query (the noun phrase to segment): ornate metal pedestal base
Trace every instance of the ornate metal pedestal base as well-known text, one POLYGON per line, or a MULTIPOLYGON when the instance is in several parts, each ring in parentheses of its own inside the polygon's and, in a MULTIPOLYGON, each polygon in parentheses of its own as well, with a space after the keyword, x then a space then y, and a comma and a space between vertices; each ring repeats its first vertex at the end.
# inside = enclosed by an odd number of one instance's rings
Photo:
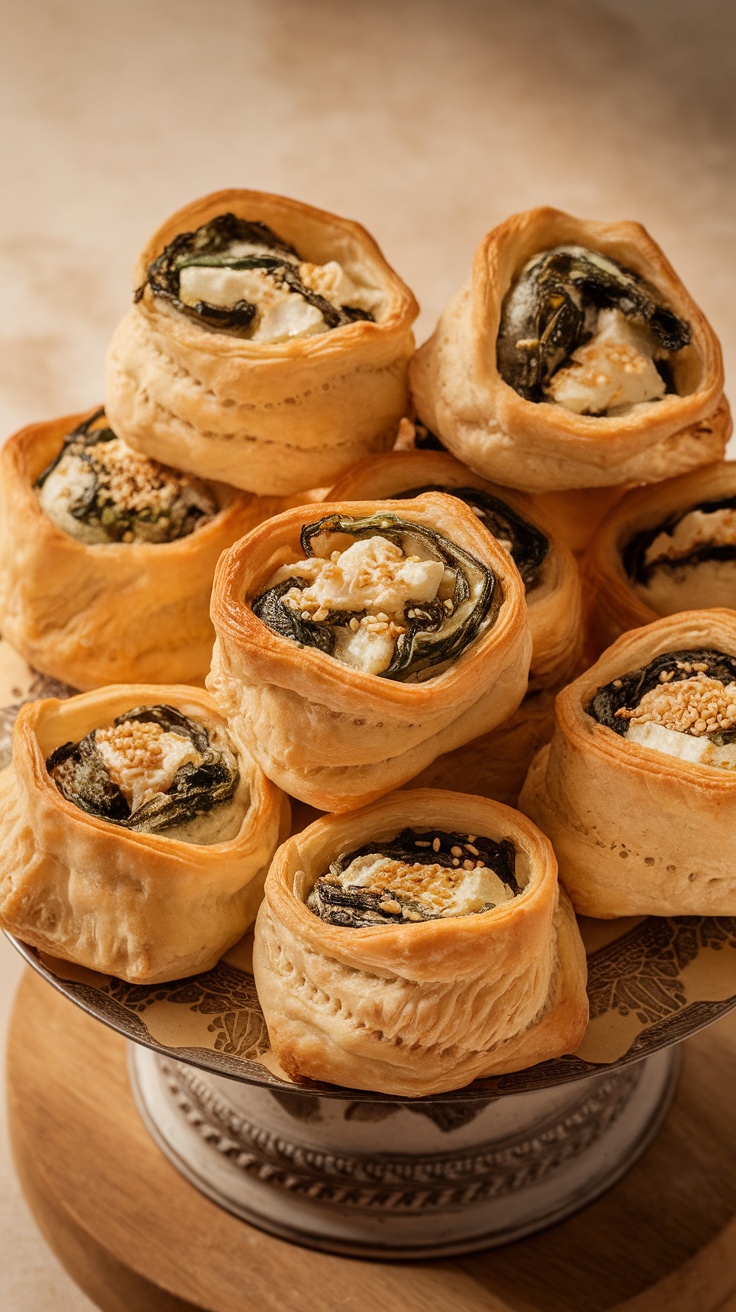
POLYGON ((154 1139, 185 1176, 220 1205, 265 1230, 312 1247, 345 1254, 389 1258, 444 1256, 502 1244, 541 1229, 583 1206, 615 1182, 647 1147, 662 1122, 675 1088, 680 1059, 679 1048, 669 1048, 641 1062, 555 1088, 489 1099, 404 1103, 359 1099, 351 1102, 303 1092, 284 1093, 221 1078, 133 1045, 130 1052, 132 1081, 140 1111, 154 1139))

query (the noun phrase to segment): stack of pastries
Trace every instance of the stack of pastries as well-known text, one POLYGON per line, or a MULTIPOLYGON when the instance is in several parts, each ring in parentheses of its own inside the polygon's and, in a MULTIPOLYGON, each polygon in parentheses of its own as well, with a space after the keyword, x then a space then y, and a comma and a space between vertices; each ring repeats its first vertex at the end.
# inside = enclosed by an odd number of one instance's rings
POLYGON ((15 726, 13 762, 0 776, 0 924, 42 950, 136 983, 155 983, 206 970, 255 922, 254 973, 275 1056, 288 1076, 417 1098, 575 1051, 588 1021, 585 954, 575 915, 736 913, 727 853, 736 753, 736 614, 728 610, 736 581, 736 475, 722 460, 731 427, 716 336, 659 249, 640 225, 585 222, 546 208, 511 217, 477 247, 470 281, 450 300, 431 339, 414 354, 416 300, 360 225, 283 197, 226 190, 184 207, 153 234, 135 270, 133 303, 110 343, 104 407, 18 432, 0 454, 0 624, 4 637, 37 669, 83 692, 23 706, 15 726), (702 846, 714 822, 723 830, 716 858, 702 846))

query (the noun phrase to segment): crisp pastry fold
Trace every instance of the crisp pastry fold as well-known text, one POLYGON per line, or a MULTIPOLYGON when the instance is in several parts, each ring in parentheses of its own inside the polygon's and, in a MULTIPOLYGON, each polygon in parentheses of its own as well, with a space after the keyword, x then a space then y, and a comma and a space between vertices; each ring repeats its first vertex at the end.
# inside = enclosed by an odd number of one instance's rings
POLYGON ((585 954, 570 904, 557 886, 555 858, 548 840, 518 813, 485 799, 425 789, 391 795, 357 812, 320 819, 282 846, 272 861, 255 935, 254 972, 275 1057, 294 1080, 319 1080, 401 1096, 421 1096, 459 1088, 477 1078, 516 1070, 574 1050, 584 1033, 588 1016, 585 954))
POLYGON ((429 493, 412 500, 327 503, 292 509, 260 526, 220 558, 213 591, 212 614, 217 636, 208 684, 236 739, 242 740, 269 776, 292 795, 320 809, 339 811, 364 803, 408 781, 437 756, 502 723, 517 708, 526 690, 531 644, 522 581, 509 556, 481 526, 472 511, 456 498, 429 493))
MULTIPOLYGON (((273 511, 274 502, 244 494, 222 484, 205 485, 217 511, 188 533, 169 541, 106 539, 98 532, 93 542, 76 539, 44 510, 36 483, 58 457, 68 436, 88 423, 89 416, 75 415, 27 427, 7 440, 0 455, 0 623, 4 637, 37 669, 82 690, 114 682, 203 682, 209 667, 214 633, 209 616, 209 601, 216 562, 223 550, 273 511)), ((82 519, 76 526, 94 536, 82 519)), ((76 524, 67 513, 65 523, 76 524)))
POLYGON ((410 375, 417 412, 453 453, 483 477, 535 492, 661 481, 722 457, 730 430, 730 414, 723 393, 721 352, 714 332, 655 243, 640 224, 585 222, 547 207, 514 215, 485 236, 476 250, 471 279, 448 304, 431 339, 417 352, 410 375))
POLYGON ((533 647, 529 688, 534 690, 566 682, 577 670, 582 649, 582 625, 578 571, 572 553, 558 542, 543 514, 539 514, 534 498, 484 481, 448 453, 431 450, 396 451, 361 462, 336 482, 328 497, 333 501, 402 497, 432 490, 458 495, 471 508, 481 522, 511 554, 524 580, 533 647))
POLYGON ((26 704, 19 713, 14 732, 12 764, 0 774, 0 925, 45 952, 136 983, 156 983, 208 970, 252 923, 260 902, 266 870, 274 850, 288 831, 288 801, 242 749, 234 749, 212 699, 202 690, 181 686, 117 685, 61 701, 49 699, 26 704), (142 805, 130 814, 125 798, 146 783, 142 762, 151 774, 142 805), (205 791, 211 784, 224 799, 211 807, 205 791), (166 729, 173 723, 175 732, 164 734, 155 719, 162 717, 166 729), (187 736, 187 726, 203 750, 197 751, 187 736), (169 835, 166 810, 174 812, 169 835))
POLYGON ((657 485, 628 492, 608 514, 590 544, 582 565, 587 649, 592 661, 623 632, 651 623, 662 616, 685 610, 725 607, 736 610, 736 462, 718 463, 657 485))
POLYGON ((634 915, 733 915, 736 911, 736 613, 718 609, 672 615, 621 636, 586 673, 557 696, 554 738, 533 761, 518 806, 551 838, 559 863, 560 877, 579 914, 605 918, 634 915))
POLYGON ((232 190, 214 193, 184 207, 163 224, 144 249, 136 268, 136 301, 113 335, 108 357, 106 406, 114 427, 129 444, 166 463, 261 494, 284 495, 331 481, 361 456, 390 448, 408 399, 407 366, 414 347, 411 326, 418 309, 414 297, 384 259, 375 242, 360 225, 293 200, 254 191, 232 190))

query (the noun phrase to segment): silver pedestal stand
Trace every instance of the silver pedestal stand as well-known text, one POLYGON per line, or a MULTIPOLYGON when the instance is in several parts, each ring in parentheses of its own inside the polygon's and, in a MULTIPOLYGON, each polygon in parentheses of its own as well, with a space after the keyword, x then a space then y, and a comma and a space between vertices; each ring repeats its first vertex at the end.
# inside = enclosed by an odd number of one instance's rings
POLYGON ((552 1224, 586 1204, 615 1182, 643 1152, 658 1130, 674 1093, 680 1062, 679 1047, 669 1047, 639 1062, 570 1083, 524 1093, 396 1103, 262 1088, 205 1072, 137 1045, 130 1045, 130 1071, 138 1105, 147 1127, 165 1154, 192 1183, 226 1209, 273 1234, 316 1248, 348 1255, 390 1258, 440 1257, 502 1244, 552 1224))

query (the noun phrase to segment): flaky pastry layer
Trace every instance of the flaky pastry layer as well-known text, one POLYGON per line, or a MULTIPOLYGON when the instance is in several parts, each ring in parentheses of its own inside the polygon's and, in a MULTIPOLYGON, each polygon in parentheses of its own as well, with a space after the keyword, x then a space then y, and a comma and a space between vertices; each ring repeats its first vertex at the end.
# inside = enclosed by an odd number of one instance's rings
POLYGON ((685 472, 722 457, 731 428, 730 412, 723 396, 723 372, 720 348, 713 330, 654 241, 639 223, 603 223, 581 220, 545 206, 514 215, 484 236, 475 253, 471 279, 449 302, 432 337, 417 352, 411 368, 411 387, 420 417, 463 462, 488 479, 534 492, 615 485, 631 482, 655 482, 685 472), (677 391, 618 418, 578 415, 557 404, 527 401, 501 378, 496 364, 496 345, 504 297, 522 268, 535 254, 570 242, 609 255, 653 285, 674 312, 689 322, 693 340, 672 358, 677 391))
POLYGON ((297 249, 302 258, 318 264, 335 259, 382 291, 383 307, 375 322, 358 321, 313 337, 275 343, 256 342, 202 326, 146 289, 142 299, 129 310, 113 336, 108 355, 106 407, 113 428, 131 445, 166 463, 258 493, 282 495, 330 482, 363 455, 389 449, 408 401, 407 365, 414 348, 411 326, 418 310, 414 297, 383 257, 376 243, 359 224, 290 199, 254 191, 230 190, 210 194, 176 212, 151 238, 138 261, 134 283, 141 286, 151 263, 177 234, 196 229, 223 212, 264 223, 297 249))
POLYGON ((0 774, 0 926, 44 952, 135 983, 156 983, 208 970, 253 922, 262 897, 263 883, 272 853, 288 830, 289 802, 242 749, 238 754, 240 781, 238 795, 247 809, 239 832, 232 840, 201 846, 157 834, 130 831, 83 811, 62 795, 45 766, 55 747, 77 740, 135 706, 167 702, 191 717, 223 723, 211 698, 202 690, 183 686, 117 685, 64 700, 48 699, 26 704, 19 713, 13 736, 13 763, 0 774))
POLYGON ((585 710, 600 687, 647 664, 661 653, 698 648, 715 649, 736 656, 736 612, 725 610, 680 613, 622 635, 589 670, 558 695, 553 740, 534 758, 518 805, 554 843, 561 879, 579 914, 603 918, 639 915, 736 915, 736 772, 687 761, 626 739, 592 717, 585 710))
POLYGON ((322 810, 341 811, 365 803, 408 781, 435 758, 505 721, 517 707, 526 691, 531 645, 523 585, 510 557, 480 525, 471 510, 456 499, 432 492, 414 500, 327 503, 292 509, 264 523, 223 555, 217 569, 212 600, 212 616, 217 635, 208 684, 233 734, 260 763, 265 773, 290 794, 322 810), (492 569, 503 588, 503 600, 495 620, 448 669, 421 683, 400 682, 354 669, 314 648, 307 648, 272 631, 254 615, 250 603, 282 564, 299 559, 301 527, 333 513, 366 517, 382 510, 445 535, 492 569))
POLYGON ((273 859, 256 928, 254 971, 274 1053, 284 1069, 296 1080, 314 1079, 403 1096, 422 1096, 464 1086, 475 1078, 517 1070, 575 1049, 585 1031, 588 1015, 585 954, 571 907, 557 886, 555 857, 546 839, 518 813, 485 799, 425 789, 388 796, 355 813, 321 819, 284 844, 273 859), (371 841, 390 838, 409 823, 414 828, 461 829, 515 842, 520 895, 488 912, 413 924, 355 929, 325 923, 304 905, 311 887, 337 855, 371 841))
POLYGON ((209 668, 214 632, 209 616, 209 602, 216 563, 223 550, 273 511, 274 501, 245 495, 222 485, 212 486, 220 506, 219 514, 187 536, 168 543, 108 543, 88 546, 58 528, 42 509, 33 483, 59 452, 64 438, 86 416, 74 415, 25 428, 7 440, 0 454, 0 623, 3 635, 34 668, 83 690, 114 682, 203 682, 209 668))
POLYGON ((595 660, 615 639, 628 630, 652 623, 660 617, 634 587, 624 567, 622 552, 637 534, 660 524, 674 514, 701 503, 736 496, 736 462, 720 462, 657 485, 630 491, 611 509, 592 540, 582 562, 586 647, 590 661, 595 660))

